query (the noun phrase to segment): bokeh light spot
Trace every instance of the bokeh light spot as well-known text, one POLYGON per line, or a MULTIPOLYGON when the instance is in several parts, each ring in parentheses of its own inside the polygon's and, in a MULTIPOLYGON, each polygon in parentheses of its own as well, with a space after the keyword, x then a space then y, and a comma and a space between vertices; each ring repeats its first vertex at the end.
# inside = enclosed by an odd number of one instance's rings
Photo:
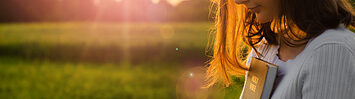
POLYGON ((190 73, 189 76, 192 77, 193 77, 193 73, 190 73))

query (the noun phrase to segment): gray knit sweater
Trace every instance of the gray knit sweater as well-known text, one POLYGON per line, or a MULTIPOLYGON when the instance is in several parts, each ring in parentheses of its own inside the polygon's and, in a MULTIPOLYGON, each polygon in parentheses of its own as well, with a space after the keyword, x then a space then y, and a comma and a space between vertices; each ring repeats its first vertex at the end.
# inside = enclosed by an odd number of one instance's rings
MULTIPOLYGON (((347 29, 346 29, 344 25, 340 25, 337 29, 329 29, 320 35, 310 41, 302 52, 292 60, 288 61, 284 64, 287 68, 282 78, 276 86, 271 97, 273 99, 355 99, 355 34, 347 29)), ((279 46, 271 46, 265 53, 261 53, 266 57, 259 57, 271 63, 274 62, 275 53, 278 47, 279 46)), ((259 46, 258 51, 261 52, 261 51, 259 46)), ((249 55, 255 57, 257 55, 249 55)), ((250 61, 250 58, 247 59, 250 61)))

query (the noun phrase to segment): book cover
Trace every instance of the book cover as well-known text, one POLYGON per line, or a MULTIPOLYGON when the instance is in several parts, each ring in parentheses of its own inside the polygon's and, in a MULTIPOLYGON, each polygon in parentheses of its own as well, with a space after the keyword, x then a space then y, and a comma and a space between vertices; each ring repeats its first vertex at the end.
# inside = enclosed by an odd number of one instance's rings
POLYGON ((248 72, 243 93, 242 94, 242 99, 269 99, 273 86, 274 82, 276 78, 277 70, 278 66, 275 65, 267 62, 261 59, 253 57, 250 64, 250 68, 248 72))

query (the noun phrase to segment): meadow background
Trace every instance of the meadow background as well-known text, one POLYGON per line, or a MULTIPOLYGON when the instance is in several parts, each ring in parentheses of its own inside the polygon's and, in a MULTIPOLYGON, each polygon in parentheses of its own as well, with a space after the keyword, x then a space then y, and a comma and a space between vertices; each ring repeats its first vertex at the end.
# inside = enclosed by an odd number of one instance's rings
POLYGON ((243 86, 244 78, 233 77, 233 82, 231 86, 225 89, 220 83, 209 89, 200 89, 203 83, 204 67, 210 53, 205 53, 213 17, 208 17, 209 0, 204 0, 0 0, 0 99, 7 99, 17 98, 22 99, 43 98, 48 99, 89 98, 140 99, 207 99, 238 98, 243 86))
POLYGON ((205 65, 209 58, 210 52, 206 52, 206 47, 209 40, 209 31, 213 24, 213 14, 209 16, 210 0, 0 0, 0 99, 63 99, 84 98, 115 99, 221 99, 234 99, 239 98, 244 82, 244 77, 232 77, 233 83, 226 89, 220 82, 208 89, 202 89, 205 65))

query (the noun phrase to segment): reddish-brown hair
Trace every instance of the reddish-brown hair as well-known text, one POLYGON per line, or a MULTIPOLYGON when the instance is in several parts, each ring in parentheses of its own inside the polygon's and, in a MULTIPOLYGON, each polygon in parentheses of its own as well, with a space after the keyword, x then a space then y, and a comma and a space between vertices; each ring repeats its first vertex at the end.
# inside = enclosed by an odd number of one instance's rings
POLYGON ((221 78, 227 87, 231 83, 230 75, 245 75, 248 68, 245 64, 245 58, 253 49, 257 54, 263 56, 256 50, 255 50, 258 45, 262 44, 262 39, 265 38, 268 44, 273 44, 278 45, 277 35, 281 35, 280 40, 289 46, 297 46, 305 44, 308 40, 317 36, 324 32, 327 29, 335 28, 340 24, 348 26, 354 23, 354 10, 351 4, 346 0, 280 0, 280 15, 271 21, 266 23, 261 23, 256 19, 255 14, 250 12, 245 6, 236 4, 233 0, 212 0, 211 11, 214 14, 215 24, 211 32, 213 39, 209 41, 214 43, 210 43, 207 50, 214 52, 207 64, 208 68, 206 72, 207 84, 205 87, 209 87, 215 84, 221 78), (299 43, 290 43, 294 41, 299 43))

